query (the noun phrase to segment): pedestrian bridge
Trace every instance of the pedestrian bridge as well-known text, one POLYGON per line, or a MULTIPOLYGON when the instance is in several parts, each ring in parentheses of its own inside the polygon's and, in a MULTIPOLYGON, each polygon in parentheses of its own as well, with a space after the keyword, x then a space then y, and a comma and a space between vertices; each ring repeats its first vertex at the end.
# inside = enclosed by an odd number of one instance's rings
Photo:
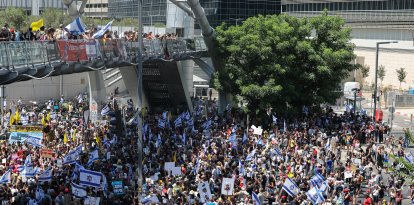
MULTIPOLYGON (((114 68, 128 67, 137 65, 138 43, 119 39, 111 40, 62 40, 50 42, 35 41, 7 42, 0 42, 0 84, 3 85, 26 80, 36 79, 40 79, 48 77, 114 68)), ((141 60, 145 63, 168 62, 180 61, 208 57, 207 50, 202 37, 190 39, 164 40, 155 39, 143 41, 143 51, 141 60)))

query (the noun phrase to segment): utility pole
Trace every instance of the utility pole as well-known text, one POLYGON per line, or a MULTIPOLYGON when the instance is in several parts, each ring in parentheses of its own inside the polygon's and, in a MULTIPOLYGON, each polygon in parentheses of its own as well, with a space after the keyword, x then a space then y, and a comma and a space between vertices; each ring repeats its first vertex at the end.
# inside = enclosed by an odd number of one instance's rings
POLYGON ((375 70, 374 81, 375 85, 374 90, 374 113, 373 111, 374 126, 376 126, 376 120, 377 122, 376 115, 377 101, 378 93, 377 95, 378 89, 378 71, 379 53, 379 47, 381 44, 385 44, 398 43, 398 41, 388 41, 384 42, 377 42, 376 45, 376 55, 375 70))
POLYGON ((142 34, 143 32, 142 13, 143 0, 138 0, 138 13, 139 11, 138 18, 138 40, 137 63, 137 74, 138 84, 137 82, 138 88, 137 110, 138 114, 137 116, 138 118, 138 138, 137 142, 138 166, 137 165, 138 171, 138 180, 137 184, 138 190, 137 196, 139 201, 141 200, 143 180, 143 168, 142 145, 142 127, 143 121, 141 113, 140 115, 142 108, 142 72, 143 67, 142 58, 142 53, 143 39, 142 34))

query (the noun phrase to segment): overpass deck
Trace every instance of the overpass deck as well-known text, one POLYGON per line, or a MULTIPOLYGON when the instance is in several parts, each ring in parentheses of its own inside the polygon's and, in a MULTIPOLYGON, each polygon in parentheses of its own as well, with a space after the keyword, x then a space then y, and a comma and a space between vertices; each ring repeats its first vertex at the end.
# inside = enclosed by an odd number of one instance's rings
MULTIPOLYGON (((136 42, 115 39, 113 40, 61 40, 52 42, 40 41, 0 42, 0 85, 33 79, 42 79, 50 76, 54 76, 98 70, 135 65, 137 63, 138 43, 136 42)), ((169 40, 162 41, 158 39, 148 40, 144 40, 142 57, 143 63, 154 62, 177 61, 195 59, 208 56, 206 47, 202 38, 185 39, 169 40)))

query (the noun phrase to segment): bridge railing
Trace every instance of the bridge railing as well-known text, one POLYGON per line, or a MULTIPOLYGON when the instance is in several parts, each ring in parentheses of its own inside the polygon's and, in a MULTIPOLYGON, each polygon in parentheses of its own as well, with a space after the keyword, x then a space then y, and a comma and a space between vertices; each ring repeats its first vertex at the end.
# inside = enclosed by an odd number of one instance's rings
MULTIPOLYGON (((11 69, 21 67, 33 66, 41 64, 46 64, 52 62, 83 62, 98 59, 106 61, 130 61, 135 60, 138 47, 138 42, 132 42, 119 39, 111 40, 61 40, 52 42, 40 41, 0 42, 0 68, 11 69)), ((169 60, 186 54, 190 55, 197 52, 206 50, 204 42, 202 38, 196 38, 192 39, 162 40, 156 39, 143 41, 143 51, 142 55, 144 60, 159 59, 164 59, 169 60)))

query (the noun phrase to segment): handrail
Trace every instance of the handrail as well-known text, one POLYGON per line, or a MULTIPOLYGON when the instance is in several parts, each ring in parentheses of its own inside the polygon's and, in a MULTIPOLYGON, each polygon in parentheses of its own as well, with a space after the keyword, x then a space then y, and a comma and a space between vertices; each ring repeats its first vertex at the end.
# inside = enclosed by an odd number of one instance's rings
MULTIPOLYGON (((0 42, 0 68, 13 69, 17 67, 30 67, 34 68, 37 65, 45 65, 54 62, 88 62, 92 60, 114 61, 115 62, 121 61, 132 64, 135 60, 136 51, 138 46, 138 42, 126 41, 123 39, 99 40, 92 40, 68 40, 46 41, 6 41, 0 42)), ((186 39, 179 38, 174 40, 170 39, 162 40, 158 39, 144 40, 143 45, 143 59, 150 60, 157 59, 163 61, 173 61, 176 57, 178 58, 183 55, 189 56, 193 56, 201 51, 206 51, 207 49, 201 36, 200 38, 186 39)))

